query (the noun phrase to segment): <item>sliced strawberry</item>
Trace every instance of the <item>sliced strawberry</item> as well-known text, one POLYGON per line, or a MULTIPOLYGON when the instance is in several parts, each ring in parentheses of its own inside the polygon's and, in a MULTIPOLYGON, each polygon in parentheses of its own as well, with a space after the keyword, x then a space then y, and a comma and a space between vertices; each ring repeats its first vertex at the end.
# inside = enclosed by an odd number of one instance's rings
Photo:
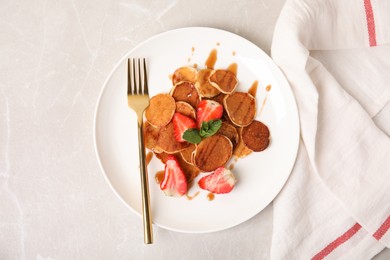
POLYGON ((178 161, 174 155, 168 155, 165 165, 164 180, 160 183, 160 187, 167 197, 168 196, 179 197, 187 193, 187 183, 186 178, 180 166, 178 161))
POLYGON ((216 120, 221 118, 223 113, 223 106, 219 103, 217 101, 211 100, 202 100, 198 105, 197 109, 196 120, 197 127, 200 129, 202 122, 207 122, 211 120, 216 120))
POLYGON ((196 128, 196 125, 194 121, 190 118, 179 113, 175 113, 173 117, 174 133, 175 139, 180 142, 184 142, 187 141, 183 139, 183 133, 189 129, 196 128))
POLYGON ((218 167, 212 174, 205 176, 200 179, 198 183, 200 187, 201 188, 209 191, 216 194, 228 193, 233 189, 236 182, 236 180, 232 172, 224 167, 218 167))

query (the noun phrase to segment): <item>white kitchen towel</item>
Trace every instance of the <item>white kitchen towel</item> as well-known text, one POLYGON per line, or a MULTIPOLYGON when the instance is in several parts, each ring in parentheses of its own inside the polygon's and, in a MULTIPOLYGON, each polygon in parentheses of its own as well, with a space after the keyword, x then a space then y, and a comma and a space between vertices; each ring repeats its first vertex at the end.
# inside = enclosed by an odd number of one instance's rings
POLYGON ((347 1, 337 0, 287 0, 276 25, 271 52, 273 59, 282 70, 289 81, 298 106, 301 130, 301 139, 297 160, 291 175, 285 186, 274 202, 274 225, 271 252, 271 259, 358 259, 369 259, 386 247, 390 247, 390 131, 390 1, 360 0, 347 1))

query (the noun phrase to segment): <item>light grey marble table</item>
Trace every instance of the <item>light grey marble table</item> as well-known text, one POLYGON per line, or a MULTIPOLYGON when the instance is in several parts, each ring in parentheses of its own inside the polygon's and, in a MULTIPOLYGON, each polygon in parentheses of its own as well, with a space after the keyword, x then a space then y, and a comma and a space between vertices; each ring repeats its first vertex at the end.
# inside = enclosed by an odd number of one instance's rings
MULTIPOLYGON (((268 259, 272 232, 272 204, 246 223, 224 231, 202 235, 178 233, 155 227, 155 244, 147 246, 143 244, 142 221, 117 198, 107 184, 99 167, 95 154, 92 135, 94 110, 98 95, 106 78, 117 61, 134 46, 151 36, 170 29, 192 26, 204 26, 224 29, 241 35, 269 53, 275 23, 285 0, 234 1, 230 0, 172 1, 78 0, 69 1, 31 0, 0 0, 0 235, 0 259, 244 259, 268 259)), ((390 255, 388 249, 377 259, 389 259, 390 255)))

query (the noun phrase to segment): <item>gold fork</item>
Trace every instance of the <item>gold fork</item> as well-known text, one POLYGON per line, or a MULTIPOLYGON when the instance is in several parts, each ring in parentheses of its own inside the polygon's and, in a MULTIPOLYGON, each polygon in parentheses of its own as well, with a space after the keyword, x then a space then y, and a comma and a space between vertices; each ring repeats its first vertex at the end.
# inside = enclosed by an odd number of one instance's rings
POLYGON ((128 87, 127 95, 128 99, 128 106, 136 112, 138 121, 138 130, 139 152, 140 172, 142 196, 142 206, 144 234, 144 243, 149 244, 153 243, 152 219, 151 215, 149 193, 147 168, 145 162, 145 152, 143 128, 143 117, 144 111, 149 104, 149 99, 147 77, 146 61, 144 57, 141 63, 141 59, 128 59, 128 72, 127 70, 128 77, 127 81, 128 87))

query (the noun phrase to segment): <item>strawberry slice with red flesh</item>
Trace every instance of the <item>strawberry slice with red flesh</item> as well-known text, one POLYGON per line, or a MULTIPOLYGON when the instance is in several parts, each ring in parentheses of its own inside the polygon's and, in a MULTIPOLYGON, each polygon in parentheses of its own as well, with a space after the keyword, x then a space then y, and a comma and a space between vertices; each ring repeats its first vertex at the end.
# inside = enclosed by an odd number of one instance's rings
POLYGON ((165 164, 164 179, 160 184, 160 188, 165 194, 167 196, 179 197, 187 193, 187 183, 186 178, 182 169, 181 168, 177 159, 174 155, 168 155, 167 160, 165 164))
POLYGON ((205 176, 200 179, 198 183, 201 189, 207 190, 213 193, 218 194, 228 193, 233 189, 236 182, 236 180, 232 172, 224 167, 218 167, 212 174, 205 176))
POLYGON ((211 120, 217 120, 221 118, 223 114, 223 106, 219 103, 217 101, 211 100, 202 100, 198 105, 197 107, 196 120, 197 127, 200 129, 202 125, 203 122, 207 122, 211 120))
POLYGON ((194 121, 190 118, 184 115, 179 113, 175 113, 172 120, 173 120, 174 128, 174 135, 176 140, 180 142, 184 142, 186 141, 183 137, 184 132, 188 130, 189 129, 196 128, 196 125, 194 121))

